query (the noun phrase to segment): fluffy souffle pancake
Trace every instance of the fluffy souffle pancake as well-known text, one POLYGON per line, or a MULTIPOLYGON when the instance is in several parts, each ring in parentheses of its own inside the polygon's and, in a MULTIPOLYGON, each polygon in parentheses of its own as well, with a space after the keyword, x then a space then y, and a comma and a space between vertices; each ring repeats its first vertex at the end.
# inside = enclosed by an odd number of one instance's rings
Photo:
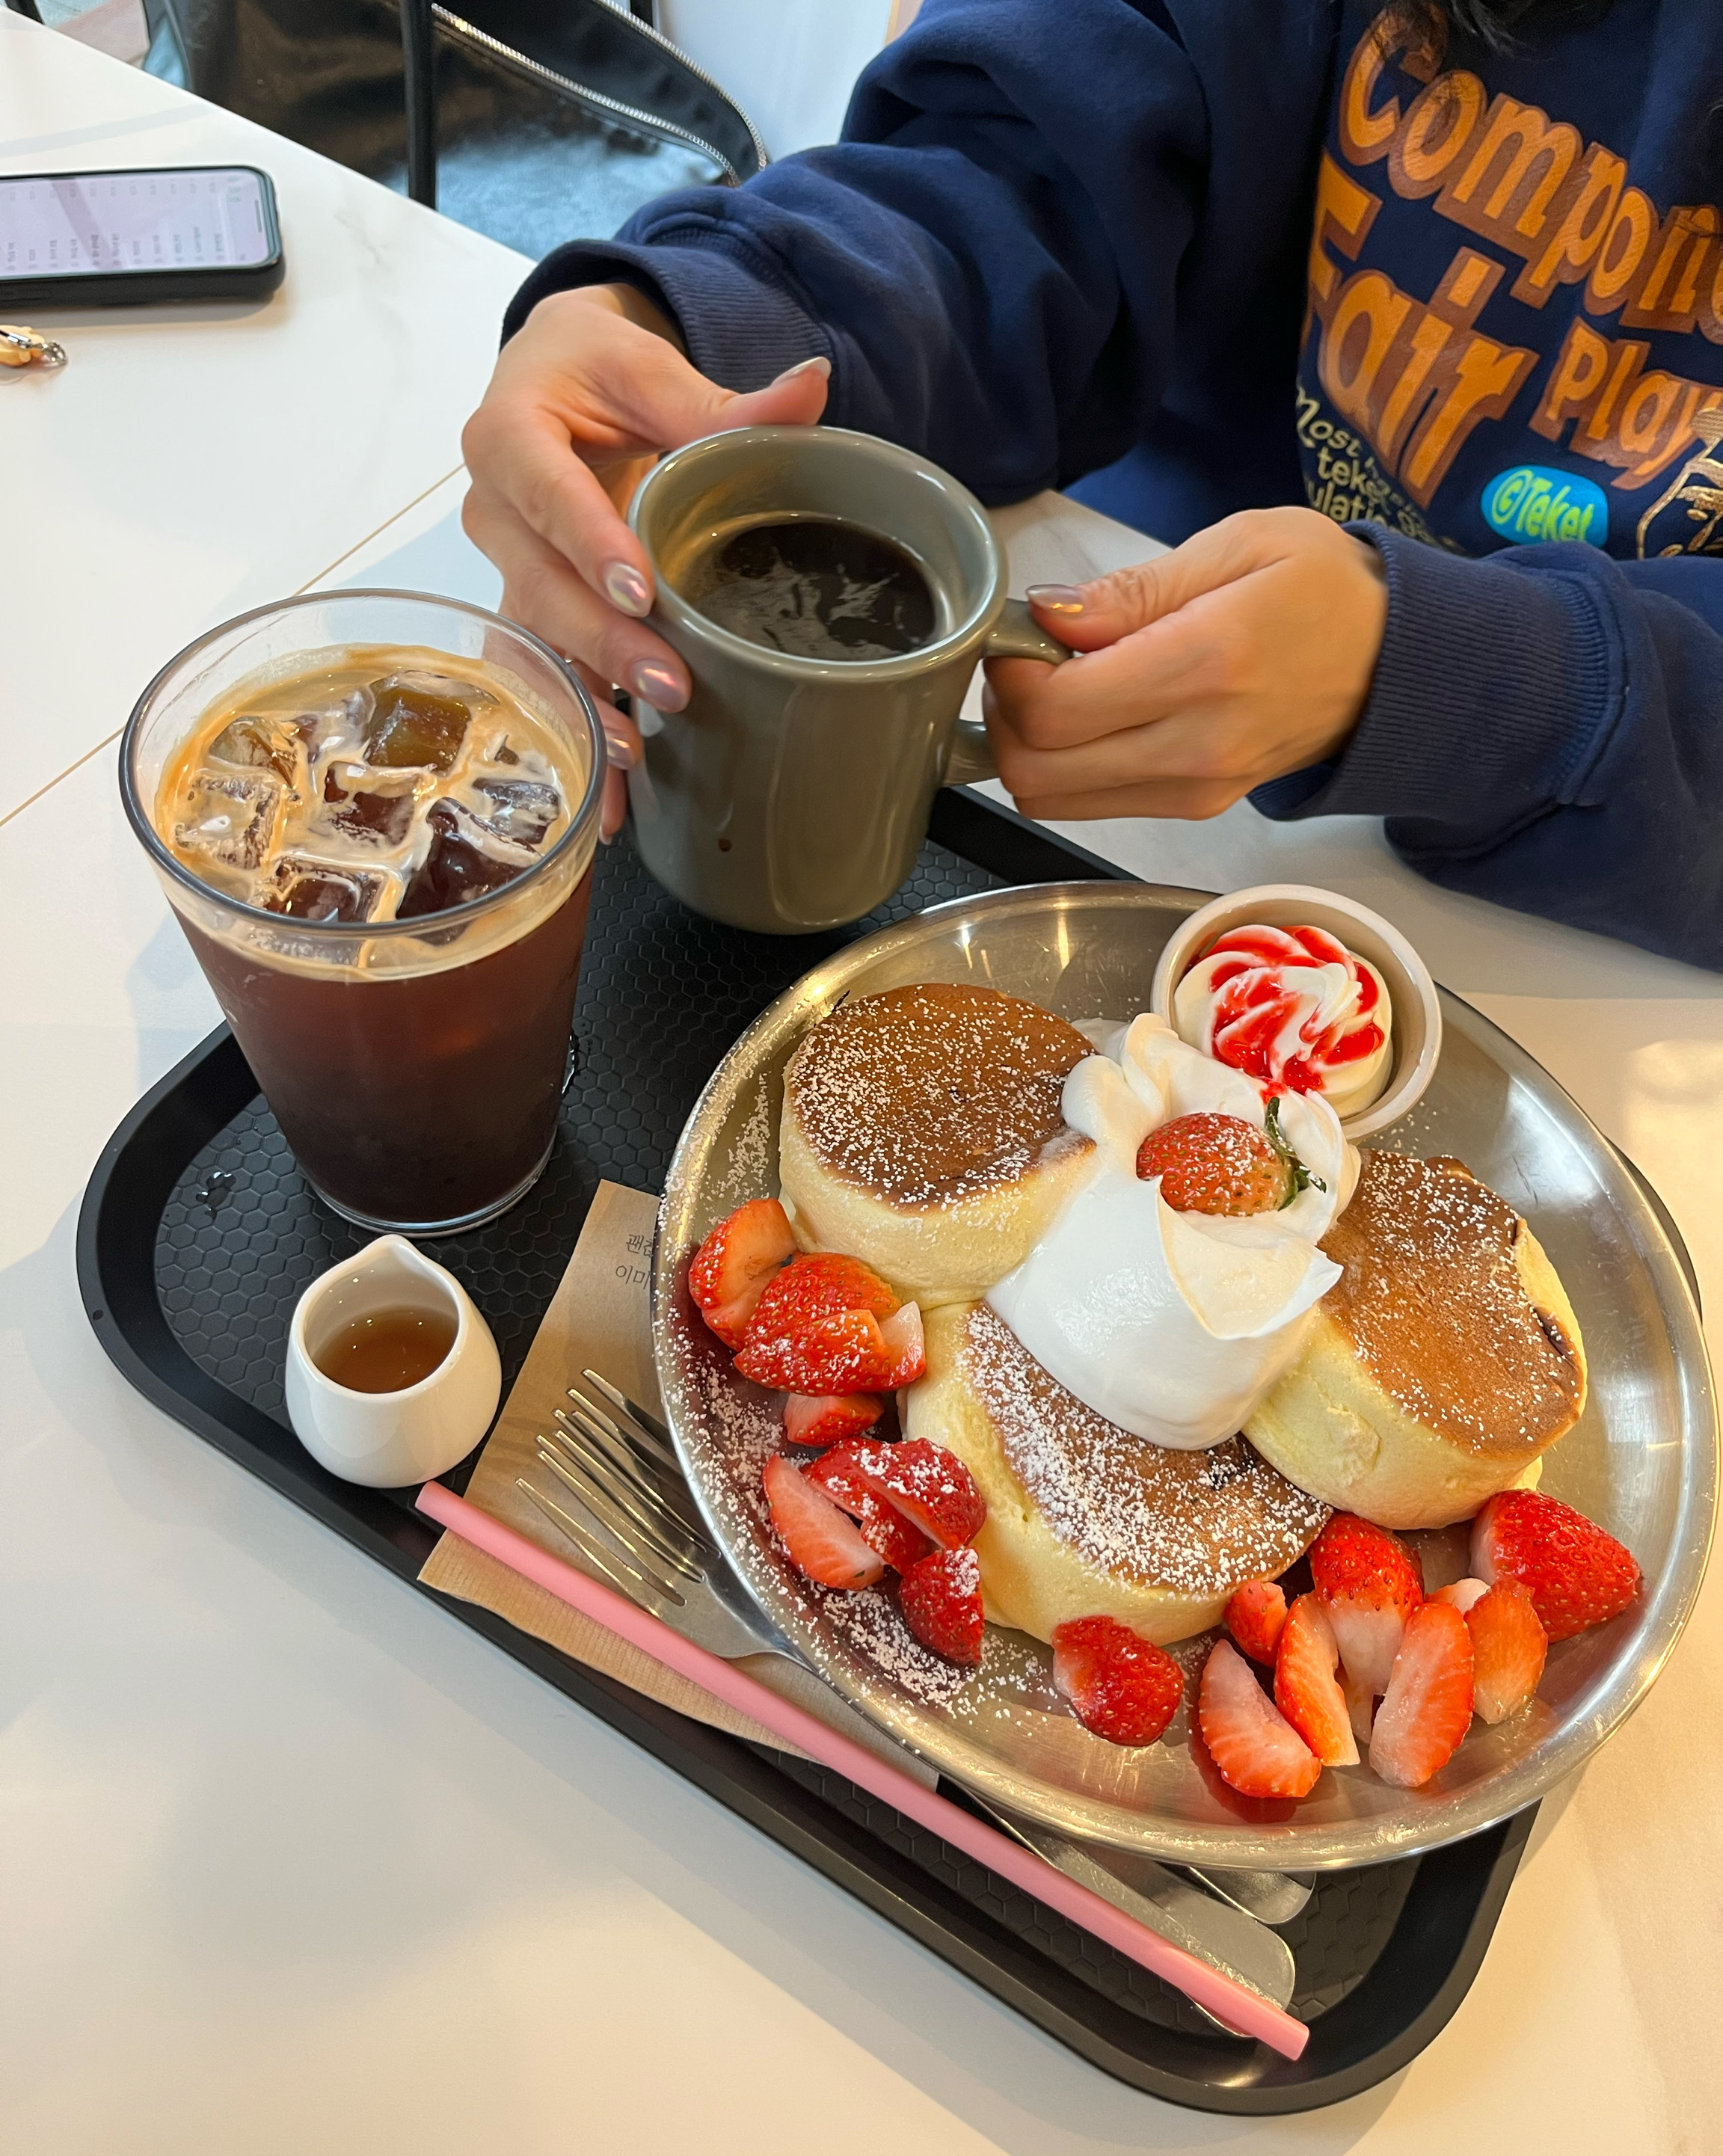
POLYGON ((858 1255, 921 1306, 976 1301, 1019 1263, 1089 1169, 1093 1143, 1065 1125, 1060 1104, 1065 1075, 1094 1050, 1072 1026, 1036 1005, 991 989, 924 983, 844 1003, 813 1029, 787 1067, 779 1161, 782 1194, 803 1246, 858 1255))
POLYGON ((907 1394, 907 1431, 942 1444, 963 1459, 987 1499, 987 1519, 976 1539, 987 1615, 1046 1640, 1065 1619, 1111 1614, 1159 1644, 1185 1639, 1218 1622, 1231 1592, 1248 1579, 1280 1573, 1310 1547, 1329 1509, 1287 1481, 1239 1438, 1205 1450, 1169 1450, 1131 1435, 1085 1406, 1044 1370, 988 1305, 941 1307, 927 1322, 927 1375, 907 1394))
POLYGON ((1356 1194, 1321 1245, 1343 1275, 1316 1306, 1303 1353, 1244 1424, 1250 1440, 1281 1472, 1329 1503, 1392 1528, 1438 1527, 1469 1517, 1495 1491, 1535 1479, 1541 1455, 1577 1422, 1586 1404, 1587 1365, 1579 1327, 1557 1275, 1525 1220, 1457 1161, 1366 1151, 1356 1194))

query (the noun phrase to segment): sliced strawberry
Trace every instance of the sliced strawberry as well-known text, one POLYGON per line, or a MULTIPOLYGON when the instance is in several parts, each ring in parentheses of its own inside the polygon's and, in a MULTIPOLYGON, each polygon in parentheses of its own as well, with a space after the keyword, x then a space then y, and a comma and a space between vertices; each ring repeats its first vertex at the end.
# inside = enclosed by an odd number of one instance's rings
POLYGON ((1280 1633, 1274 1666, 1274 1699, 1281 1712, 1323 1764, 1332 1767, 1356 1765, 1359 1753, 1347 1703, 1337 1676, 1339 1656, 1330 1620, 1317 1594, 1309 1593, 1295 1599, 1280 1633))
POLYGON ((1295 1179, 1291 1161, 1277 1152, 1262 1132, 1244 1117, 1220 1112, 1197 1112, 1179 1116, 1162 1125, 1143 1139, 1136 1160, 1139 1179, 1161 1178, 1162 1199, 1173 1210, 1215 1215, 1252 1215, 1278 1209, 1295 1194, 1295 1179))
POLYGON ((882 1389, 895 1390, 917 1382, 926 1372, 924 1327, 918 1305, 909 1301, 881 1322, 880 1331, 890 1363, 890 1371, 882 1389))
POLYGON ((886 1391, 910 1381, 910 1348, 915 1348, 913 1376, 920 1375, 920 1319, 914 1306, 900 1306, 891 1289, 860 1260, 823 1252, 797 1258, 768 1283, 750 1321, 736 1364, 741 1374, 761 1384, 810 1395, 886 1391), (893 1327, 889 1336, 882 1328, 881 1320, 893 1327))
POLYGON ((1278 1582, 1266 1578, 1246 1582, 1228 1599, 1223 1615, 1224 1625, 1239 1647, 1254 1661, 1273 1667, 1278 1643, 1288 1613, 1285 1592, 1278 1582))
POLYGON ((862 1435, 880 1419, 883 1404, 879 1398, 867 1393, 813 1396, 792 1393, 786 1399, 784 1414, 786 1440, 798 1445, 817 1448, 843 1443, 862 1435))
POLYGON ((987 1519, 987 1506, 967 1467, 954 1454, 926 1439, 906 1439, 895 1444, 868 1443, 849 1448, 849 1453, 870 1486, 941 1548, 949 1549, 971 1541, 987 1519))
POLYGON ((803 1469, 806 1478, 854 1518, 863 1540, 900 1573, 905 1573, 937 1547, 893 1506, 873 1491, 847 1448, 834 1447, 803 1469))
POLYGON ((813 1396, 885 1390, 892 1368, 877 1319, 865 1309, 855 1308, 837 1314, 815 1317, 802 1321, 796 1333, 762 1332, 757 1315, 736 1357, 736 1368, 742 1376, 766 1387, 813 1396))
POLYGON ((1463 1578, 1448 1584, 1437 1590, 1428 1598, 1441 1601, 1454 1608, 1464 1615, 1482 1596, 1490 1591, 1485 1583, 1476 1578, 1463 1578))
POLYGON ((776 1454, 765 1463, 762 1480, 773 1523, 795 1567, 812 1582, 831 1588, 857 1589, 874 1584, 884 1573, 885 1561, 863 1538, 854 1523, 823 1492, 813 1487, 786 1455, 776 1454))
POLYGON ((1340 1676, 1342 1694, 1346 1702, 1350 1724, 1358 1744, 1367 1747, 1372 1735, 1375 1709, 1375 1695, 1365 1686, 1358 1683, 1347 1673, 1342 1661, 1340 1676))
POLYGON ((904 1573, 900 1587, 900 1607, 911 1635, 945 1658, 968 1666, 979 1666, 982 1657, 984 1629, 979 1561, 972 1548, 936 1550, 904 1573))
POLYGON ((1480 1592, 1463 1611, 1473 1647, 1474 1710, 1487 1724, 1497 1724, 1517 1711, 1536 1691, 1546 1664, 1548 1640, 1529 1593, 1515 1581, 1504 1579, 1480 1592))
POLYGON ((1198 1718, 1203 1742, 1218 1771, 1231 1788, 1249 1797, 1302 1798, 1313 1788, 1322 1770, 1320 1760, 1263 1691, 1248 1662, 1223 1639, 1211 1650, 1200 1682, 1198 1718))
POLYGON ((1099 1615, 1059 1623, 1053 1632, 1054 1680, 1079 1722, 1094 1733, 1123 1747, 1156 1743, 1171 1722, 1183 1697, 1183 1672, 1170 1656, 1117 1620, 1099 1615))
POLYGON ((1314 1582, 1329 1618, 1346 1672, 1357 1687, 1377 1697, 1385 1693, 1406 1620, 1423 1599, 1419 1568, 1405 1547, 1393 1534, 1354 1515, 1338 1512, 1331 1517, 1309 1553, 1314 1582))
POLYGON ((898 1298, 874 1271, 859 1260, 840 1254, 821 1252, 797 1255, 768 1282, 769 1292, 762 1296, 749 1330, 765 1335, 797 1331, 810 1319, 838 1315, 853 1309, 864 1309, 879 1320, 889 1317, 899 1307, 898 1298))
POLYGON ((1628 1551, 1585 1516, 1554 1498, 1531 1491, 1510 1490, 1490 1499, 1473 1523, 1472 1572, 1490 1584, 1510 1578, 1526 1589, 1550 1642, 1558 1641, 1620 1614, 1633 1601, 1641 1582, 1640 1568, 1628 1551))
POLYGON ((1377 1714, 1369 1748, 1369 1763, 1380 1778, 1399 1788, 1421 1788, 1447 1763, 1469 1728, 1474 1707, 1473 1655, 1467 1621, 1450 1604, 1432 1600, 1414 1609, 1408 1619, 1386 1692, 1377 1714))
POLYGON ((795 1250, 794 1238, 783 1209, 776 1199, 760 1199, 745 1204, 719 1224, 702 1243, 690 1265, 689 1291, 709 1327, 731 1349, 740 1347, 748 1323, 769 1282, 795 1250))

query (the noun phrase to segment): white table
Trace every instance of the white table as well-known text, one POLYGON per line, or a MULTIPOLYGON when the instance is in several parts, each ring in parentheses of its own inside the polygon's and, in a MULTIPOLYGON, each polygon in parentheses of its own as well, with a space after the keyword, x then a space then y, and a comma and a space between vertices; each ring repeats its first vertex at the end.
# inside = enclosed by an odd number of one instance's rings
MULTIPOLYGON (((803 2156, 808 2148, 1050 2156, 1137 2148, 1495 2155, 1546 2148, 1636 2156, 1715 2148, 1723 2102, 1710 2016, 1722 1876, 1711 1796, 1723 1595, 1715 1586, 1654 1699, 1582 1778, 1548 1802, 1479 1977, 1449 2030, 1392 2084, 1323 2113, 1257 2124, 1162 2107, 1100 2076, 344 1546, 131 1394, 100 1355, 78 1303, 71 1239, 88 1168, 130 1102, 214 1023, 214 1007, 120 817, 110 754, 90 755, 152 666, 220 612, 310 580, 399 581, 483 598, 495 588, 454 525, 455 436, 490 330, 444 379, 449 347, 393 333, 424 295, 404 293, 381 326, 362 316, 340 384, 318 375, 316 393, 352 440, 397 440, 396 498, 318 486, 310 434, 303 463, 157 469, 150 490, 107 462, 96 404, 30 407, 32 474, 71 473, 107 566, 209 521, 229 582, 188 542, 142 603, 119 598, 118 656, 92 635, 78 580, 43 576, 0 634, 0 665, 51 680, 70 725, 45 790, 0 827, 0 917, 8 926, 0 1070, 5 1142, 0 1257, 0 2147, 37 2156, 561 2155, 572 2148, 803 2156)), ((1546 1061, 1659 1186, 1688 1236, 1712 1308, 1723 1308, 1723 989, 1712 978, 1440 894, 1401 870, 1364 823, 1275 829, 1241 808, 1209 826, 1079 826, 1073 835, 1146 875, 1223 889, 1274 876, 1325 881, 1387 910, 1438 971, 1546 1061)), ((300 259, 330 290, 364 290, 377 234, 428 225, 404 203, 271 143, 264 162, 294 174, 300 259)), ((109 64, 64 44, 50 54, 0 15, 0 100, 26 54, 38 132, 109 108, 167 112, 172 93, 114 85, 109 64)), ((1068 505, 1043 501, 1002 516, 1020 579, 1127 558, 1145 542, 1068 505)), ((100 328, 111 397, 148 370, 166 326, 217 382, 216 331, 114 317, 100 328)), ((160 132, 103 134, 104 156, 238 155, 238 124, 198 109, 160 132)), ((456 234, 441 298, 493 321, 512 270, 456 234)), ((248 330, 259 367, 290 377, 268 341, 297 335, 292 315, 248 330)), ((6 714, 0 778, 14 800, 21 736, 6 714)), ((69 506, 30 497, 73 540, 83 529, 69 506)), ((0 397, 0 459, 9 456, 17 399, 0 397)))
POLYGON ((522 258, 285 141, 0 10, 0 174, 144 164, 239 162, 261 166, 275 181, 287 262, 285 283, 264 302, 36 313, 34 326, 61 336, 72 357, 63 372, 0 370, 0 510, 8 530, 0 641, 0 819, 116 731, 153 668, 203 627, 302 586, 459 465, 459 432, 491 371, 501 310, 525 271, 522 258))

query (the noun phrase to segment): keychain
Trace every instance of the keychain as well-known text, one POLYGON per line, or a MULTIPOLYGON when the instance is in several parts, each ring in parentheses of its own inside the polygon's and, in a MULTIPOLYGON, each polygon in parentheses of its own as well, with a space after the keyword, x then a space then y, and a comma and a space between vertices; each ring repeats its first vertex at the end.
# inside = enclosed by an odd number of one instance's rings
POLYGON ((58 341, 45 338, 28 327, 0 324, 0 365, 16 368, 38 363, 50 370, 63 366, 68 360, 64 347, 58 341))

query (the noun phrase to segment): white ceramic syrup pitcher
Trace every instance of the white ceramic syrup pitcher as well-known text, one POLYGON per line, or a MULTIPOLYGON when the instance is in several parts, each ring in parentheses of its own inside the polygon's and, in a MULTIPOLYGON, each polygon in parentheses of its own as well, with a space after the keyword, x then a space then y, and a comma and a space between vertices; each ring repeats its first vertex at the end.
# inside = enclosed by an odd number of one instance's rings
POLYGON ((309 1452, 329 1471, 350 1481, 376 1488, 420 1484, 444 1472, 464 1457, 486 1433, 502 1389, 500 1357, 486 1322, 458 1281, 400 1235, 382 1236, 312 1283, 296 1306, 290 1334, 285 1381, 286 1405, 292 1427, 309 1452), (358 1321, 404 1309, 454 1319, 454 1337, 439 1363, 417 1383, 392 1392, 363 1392, 338 1383, 317 1365, 344 1327, 358 1321))

